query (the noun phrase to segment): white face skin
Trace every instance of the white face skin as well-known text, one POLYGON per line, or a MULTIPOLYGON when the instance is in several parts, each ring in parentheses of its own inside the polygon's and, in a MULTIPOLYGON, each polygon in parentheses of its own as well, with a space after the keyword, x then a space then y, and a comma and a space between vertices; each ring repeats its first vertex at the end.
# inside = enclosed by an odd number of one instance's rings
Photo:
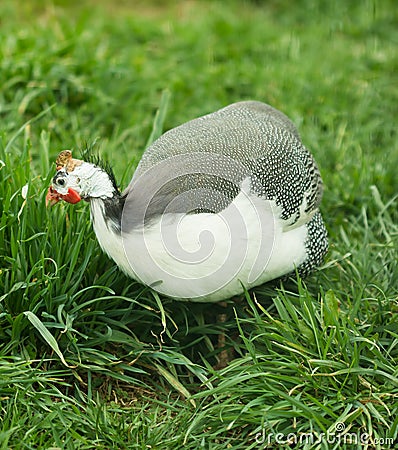
POLYGON ((53 178, 52 188, 60 195, 66 195, 72 190, 78 194, 82 199, 95 198, 100 198, 104 199, 113 197, 115 193, 114 187, 107 173, 100 168, 91 163, 83 162, 82 164, 75 166, 73 171, 67 172, 65 168, 61 168, 53 178))

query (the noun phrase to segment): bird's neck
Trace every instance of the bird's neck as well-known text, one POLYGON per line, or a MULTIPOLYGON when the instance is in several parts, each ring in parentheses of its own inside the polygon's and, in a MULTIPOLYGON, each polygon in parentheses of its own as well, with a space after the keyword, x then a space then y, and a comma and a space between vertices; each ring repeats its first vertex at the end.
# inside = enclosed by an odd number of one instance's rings
POLYGON ((122 211, 124 204, 124 200, 119 191, 112 176, 100 167, 90 163, 84 162, 73 171, 74 177, 79 180, 80 193, 81 197, 85 199, 91 204, 91 216, 96 230, 101 222, 101 226, 105 226, 114 232, 120 232, 122 211))
POLYGON ((111 232, 120 234, 121 228, 122 215, 125 199, 119 192, 115 191, 113 197, 100 198, 91 197, 89 201, 90 205, 91 215, 95 231, 97 232, 99 226, 105 226, 111 232))
POLYGON ((79 189, 79 195, 90 203, 91 215, 94 225, 94 229, 99 223, 106 224, 111 229, 115 230, 120 230, 120 225, 123 205, 120 201, 121 197, 113 177, 100 167, 92 163, 84 162, 74 169, 70 174, 70 178, 74 180, 79 189))
POLYGON ((112 198, 100 199, 102 198, 90 198, 90 207, 93 226, 97 239, 101 247, 108 256, 113 259, 124 272, 132 276, 132 270, 129 262, 126 256, 123 244, 121 229, 121 220, 125 197, 119 195, 112 198))

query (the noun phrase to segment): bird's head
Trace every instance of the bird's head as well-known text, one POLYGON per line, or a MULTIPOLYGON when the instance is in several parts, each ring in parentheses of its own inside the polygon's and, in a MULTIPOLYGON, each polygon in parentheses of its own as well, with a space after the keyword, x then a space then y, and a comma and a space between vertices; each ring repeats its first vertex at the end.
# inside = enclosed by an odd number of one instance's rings
POLYGON ((46 197, 46 203, 53 205, 62 200, 73 204, 78 203, 81 199, 88 200, 92 198, 100 198, 104 199, 114 197, 117 193, 117 189, 114 181, 113 174, 93 162, 88 162, 72 158, 72 152, 69 150, 64 150, 57 156, 56 165, 57 172, 53 178, 46 197))

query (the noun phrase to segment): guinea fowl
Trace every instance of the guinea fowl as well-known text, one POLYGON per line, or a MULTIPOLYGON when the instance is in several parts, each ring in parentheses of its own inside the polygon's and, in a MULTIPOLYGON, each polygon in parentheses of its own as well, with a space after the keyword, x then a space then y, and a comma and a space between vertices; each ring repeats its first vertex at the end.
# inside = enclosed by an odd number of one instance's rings
POLYGON ((166 132, 145 151, 130 183, 124 192, 119 192, 113 173, 109 166, 88 155, 85 161, 72 158, 71 150, 63 150, 55 161, 57 170, 47 195, 47 201, 53 205, 61 199, 75 204, 83 199, 89 202, 94 231, 101 247, 126 274, 159 292, 172 298, 199 301, 220 301, 271 280, 297 272, 304 277, 321 263, 328 247, 326 230, 319 209, 323 189, 321 177, 314 159, 302 143, 296 127, 284 114, 268 105, 253 101, 232 104, 215 112, 193 120, 166 132))

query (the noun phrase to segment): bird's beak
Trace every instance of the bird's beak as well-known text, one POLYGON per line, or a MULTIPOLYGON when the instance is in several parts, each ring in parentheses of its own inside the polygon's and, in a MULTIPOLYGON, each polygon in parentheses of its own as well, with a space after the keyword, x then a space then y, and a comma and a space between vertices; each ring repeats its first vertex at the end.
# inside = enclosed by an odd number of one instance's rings
POLYGON ((52 186, 50 186, 47 193, 46 198, 46 206, 52 206, 59 202, 60 198, 60 194, 54 190, 52 186))
POLYGON ((52 206, 59 202, 61 199, 69 203, 74 204, 78 203, 81 199, 81 198, 78 192, 71 188, 69 188, 67 194, 61 194, 56 191, 52 186, 50 186, 47 193, 46 198, 46 205, 48 206, 52 206))

